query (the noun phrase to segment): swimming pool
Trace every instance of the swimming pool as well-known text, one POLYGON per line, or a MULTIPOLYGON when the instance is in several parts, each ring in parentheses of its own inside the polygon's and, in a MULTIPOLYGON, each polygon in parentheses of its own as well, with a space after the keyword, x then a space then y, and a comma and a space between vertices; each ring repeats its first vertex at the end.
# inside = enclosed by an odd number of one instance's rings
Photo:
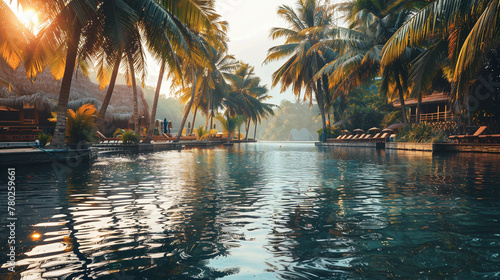
MULTIPOLYGON (((426 153, 331 147, 321 148, 309 143, 265 143, 239 144, 231 148, 199 149, 130 155, 112 155, 101 157, 92 164, 69 169, 60 166, 16 167, 16 241, 17 264, 15 275, 6 270, 8 228, 1 227, 0 261, 3 265, 0 279, 25 279, 392 279, 500 279, 500 155, 463 154, 433 155, 426 153)), ((7 192, 3 187, 0 209, 7 209, 7 192)), ((6 185, 6 176, 2 176, 0 184, 6 185)))

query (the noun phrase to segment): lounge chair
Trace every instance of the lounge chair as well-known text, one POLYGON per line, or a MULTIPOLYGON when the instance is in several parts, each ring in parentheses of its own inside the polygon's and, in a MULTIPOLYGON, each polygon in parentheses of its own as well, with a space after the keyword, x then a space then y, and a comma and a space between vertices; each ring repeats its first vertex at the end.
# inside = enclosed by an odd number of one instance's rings
POLYGON ((457 140, 458 143, 467 142, 477 140, 479 140, 479 136, 486 130, 487 126, 480 126, 473 135, 455 135, 449 136, 449 139, 453 140, 457 140))
POLYGON ((113 141, 116 143, 120 141, 121 141, 121 139, 117 137, 109 138, 105 137, 100 131, 96 131, 97 136, 101 139, 101 143, 105 142, 106 140, 109 144, 112 140, 113 141))
POLYGON ((377 142, 386 142, 387 138, 389 134, 390 133, 384 133, 378 136, 379 137, 374 137, 372 140, 372 141, 377 142))
POLYGON ((378 138, 381 134, 382 133, 378 133, 376 134, 368 140, 372 141, 373 141, 373 140, 378 138))
POLYGON ((488 135, 478 135, 480 142, 493 143, 500 143, 500 134, 492 134, 488 135))
MULTIPOLYGON (((154 136, 152 140, 155 141, 176 141, 177 139, 177 135, 173 136, 170 134, 168 134, 162 133, 162 136, 154 136)), ((181 136, 180 139, 181 141, 185 141, 196 140, 196 135, 192 134, 188 136, 181 136)))
POLYGON ((358 140, 358 142, 363 140, 366 135, 367 134, 362 134, 358 136, 359 137, 355 139, 357 142, 358 140))
POLYGON ((353 138, 350 139, 352 140, 357 140, 360 136, 360 134, 356 134, 353 138))
POLYGON ((328 138, 327 137, 326 142, 332 143, 335 142, 341 138, 341 135, 336 138, 328 138))
POLYGON ((370 134, 366 134, 366 135, 362 140, 366 142, 370 141, 372 137, 372 135, 370 134))
POLYGON ((347 137, 342 139, 342 142, 345 142, 350 140, 353 139, 354 135, 348 135, 347 137))

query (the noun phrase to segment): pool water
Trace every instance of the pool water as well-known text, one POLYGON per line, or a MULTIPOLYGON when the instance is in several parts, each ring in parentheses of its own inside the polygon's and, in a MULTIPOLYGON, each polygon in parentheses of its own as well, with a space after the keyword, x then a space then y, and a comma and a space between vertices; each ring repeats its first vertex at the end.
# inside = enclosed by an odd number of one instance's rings
MULTIPOLYGON (((338 279, 500 279, 500 155, 462 154, 436 155, 414 152, 401 153, 370 149, 340 148, 319 148, 310 143, 268 143, 238 144, 231 148, 198 149, 131 155, 110 155, 101 157, 94 163, 67 169, 58 165, 16 167, 16 273, 6 270, 8 228, 0 228, 0 242, 1 279, 338 279)), ((2 186, 0 206, 6 225, 7 190, 2 186)), ((7 168, 2 167, 1 186, 7 185, 7 168)))

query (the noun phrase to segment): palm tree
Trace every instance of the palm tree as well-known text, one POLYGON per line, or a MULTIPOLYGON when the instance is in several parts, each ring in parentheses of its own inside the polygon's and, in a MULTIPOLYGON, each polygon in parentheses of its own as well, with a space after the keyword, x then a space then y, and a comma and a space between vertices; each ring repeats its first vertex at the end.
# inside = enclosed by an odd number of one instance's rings
POLYGON ((398 91, 403 113, 403 122, 407 122, 404 99, 408 88, 408 74, 398 72, 403 69, 410 61, 399 60, 399 65, 394 64, 387 68, 380 68, 381 51, 385 43, 392 34, 409 16, 412 3, 406 3, 400 4, 393 0, 384 0, 380 1, 370 0, 354 0, 337 5, 340 11, 344 12, 344 19, 350 24, 348 30, 335 26, 335 36, 323 43, 338 52, 338 57, 330 62, 317 73, 316 80, 325 74, 329 74, 329 87, 332 92, 331 98, 336 99, 342 95, 348 96, 353 89, 373 82, 375 78, 382 76, 383 82, 387 87, 381 87, 383 94, 387 94, 388 84, 394 83, 398 91))
POLYGON ((500 0, 436 0, 426 6, 413 15, 388 41, 382 51, 382 66, 388 65, 399 58, 407 47, 413 47, 432 46, 443 40, 449 44, 448 53, 448 66, 451 70, 448 76, 453 84, 453 98, 464 104, 468 96, 468 89, 470 81, 476 77, 480 68, 485 62, 487 52, 493 47, 498 47, 497 37, 500 26, 499 16, 500 0))
POLYGON ((235 129, 241 125, 244 121, 244 117, 239 115, 230 116, 227 112, 225 115, 217 115, 216 118, 221 124, 225 133, 227 133, 227 143, 231 143, 231 135, 235 129))
MULTIPOLYGON (((76 0, 68 1, 57 0, 53 1, 44 1, 39 3, 40 12, 43 17, 41 21, 44 27, 28 45, 25 54, 25 66, 28 76, 32 79, 48 65, 51 65, 51 69, 56 78, 62 77, 62 83, 59 95, 59 99, 57 113, 57 121, 51 146, 58 148, 62 148, 65 144, 66 126, 67 106, 73 75, 77 60, 78 51, 83 29, 87 25, 97 9, 97 3, 83 0, 76 0), (62 57, 66 59, 59 59, 62 57)), ((23 6, 27 6, 30 1, 22 0, 17 2, 23 6)))
POLYGON ((286 38, 285 44, 276 46, 269 49, 267 58, 264 63, 268 63, 286 57, 291 57, 277 71, 273 73, 273 87, 282 82, 281 92, 285 92, 290 85, 295 95, 300 98, 302 89, 305 89, 304 100, 309 100, 312 105, 313 94, 321 112, 323 130, 326 131, 325 101, 324 95, 328 88, 325 77, 318 78, 314 79, 314 77, 321 68, 332 59, 328 57, 333 53, 324 50, 324 48, 312 48, 316 45, 330 36, 333 17, 333 7, 327 4, 321 5, 319 0, 297 0, 297 10, 285 5, 280 6, 277 13, 289 23, 290 28, 273 28, 270 35, 273 39, 282 38, 286 38))
POLYGON ((227 112, 231 115, 239 114, 245 117, 245 126, 246 138, 248 137, 248 133, 251 120, 255 123, 260 120, 262 116, 271 115, 274 113, 272 109, 274 105, 265 103, 262 102, 270 97, 267 95, 268 89, 264 86, 260 85, 261 81, 260 78, 255 76, 253 67, 245 63, 240 63, 240 66, 236 69, 234 74, 226 74, 227 78, 230 84, 230 90, 224 101, 227 112))
MULTIPOLYGON (((213 62, 213 68, 206 72, 202 77, 203 81, 201 84, 200 89, 197 95, 193 106, 195 110, 192 123, 194 124, 197 110, 201 109, 202 113, 206 116, 206 126, 212 128, 213 126, 213 119, 218 111, 223 108, 223 100, 227 95, 229 90, 229 86, 226 81, 226 77, 239 66, 239 64, 232 55, 228 55, 223 52, 214 50, 213 62)), ((186 103, 190 97, 185 93, 181 98, 181 102, 186 103)))
POLYGON ((221 16, 214 11, 214 1, 201 1, 194 1, 199 3, 200 7, 202 8, 210 25, 206 28, 201 30, 195 26, 190 26, 195 38, 197 38, 197 52, 201 52, 201 56, 196 57, 191 55, 189 59, 185 58, 183 67, 188 75, 191 83, 191 97, 188 102, 184 111, 184 115, 182 119, 176 141, 180 140, 181 134, 197 95, 203 82, 203 76, 208 77, 209 85, 214 85, 213 76, 208 74, 216 69, 216 57, 217 52, 225 52, 227 48, 227 37, 228 23, 221 20, 221 16))
MULTIPOLYGON (((0 2, 0 59, 2 59, 13 69, 17 68, 22 59, 24 50, 28 41, 32 40, 34 36, 20 21, 4 1, 0 2)), ((6 80, 0 78, 0 86, 4 86, 9 88, 9 92, 12 88, 12 85, 6 80)))
MULTIPOLYGON (((25 65, 28 74, 32 79, 48 65, 50 65, 52 74, 57 78, 63 77, 59 98, 56 126, 52 143, 53 147, 63 147, 65 142, 66 116, 66 111, 73 74, 76 64, 90 58, 101 46, 105 49, 100 56, 104 57, 103 53, 110 54, 110 49, 116 49, 125 45, 126 41, 134 27, 137 20, 131 8, 122 1, 100 1, 92 2, 82 0, 62 1, 43 2, 43 8, 47 9, 43 21, 47 24, 30 43, 26 52, 25 65), (58 59, 65 54, 67 59, 58 59)), ((103 82, 107 80, 103 71, 100 72, 101 87, 103 82)))
MULTIPOLYGON (((220 23, 220 15, 215 13, 213 1, 193 0, 183 1, 177 0, 161 1, 164 8, 172 15, 172 23, 179 28, 180 34, 172 34, 168 32, 162 36, 167 38, 162 41, 156 40, 148 40, 149 47, 155 54, 157 58, 161 63, 158 83, 156 89, 153 105, 151 119, 155 119, 156 112, 160 89, 167 62, 171 70, 171 74, 184 79, 178 57, 189 58, 191 62, 206 65, 206 51, 205 46, 200 40, 199 34, 210 34, 218 29, 218 23, 220 23), (170 44, 171 41, 176 44, 170 44)), ((153 122, 149 124, 148 134, 143 142, 148 143, 151 141, 153 132, 153 122)), ((188 67, 184 64, 184 73, 192 73, 192 68, 185 72, 188 67)), ((148 32, 152 35, 158 31, 154 32, 148 32)), ((185 113, 184 124, 187 116, 185 113)), ((179 133, 178 139, 181 137, 179 133)), ((181 132, 183 127, 180 127, 181 132)), ((153 38, 158 36, 152 36, 153 38)))

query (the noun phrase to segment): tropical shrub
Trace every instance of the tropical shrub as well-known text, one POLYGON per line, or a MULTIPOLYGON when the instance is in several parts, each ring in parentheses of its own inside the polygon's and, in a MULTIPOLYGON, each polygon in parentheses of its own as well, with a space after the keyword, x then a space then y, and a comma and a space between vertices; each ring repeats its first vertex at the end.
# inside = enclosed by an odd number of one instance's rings
MULTIPOLYGON (((341 128, 336 126, 327 126, 326 134, 326 138, 334 138, 338 137, 341 133, 341 128)), ((323 130, 322 128, 318 130, 317 129, 318 137, 319 141, 321 141, 321 138, 323 130)))
POLYGON ((128 145, 137 144, 140 142, 140 138, 136 133, 134 130, 130 130, 118 129, 114 132, 114 137, 117 137, 121 139, 123 143, 123 144, 128 145))
POLYGON ((234 116, 229 116, 227 113, 225 116, 220 114, 215 118, 221 122, 224 131, 228 136, 228 142, 230 142, 231 135, 233 131, 237 128, 244 122, 245 118, 242 116, 238 115, 234 116))
POLYGON ((199 128, 195 130, 197 140, 201 140, 206 139, 209 135, 209 131, 207 130, 202 126, 199 127, 199 128))
POLYGON ((38 136, 38 139, 40 143, 41 148, 42 147, 46 146, 47 143, 51 141, 52 137, 51 135, 43 133, 44 132, 40 132, 38 136))
MULTIPOLYGON (((67 113, 66 128, 66 142, 69 143, 74 144, 82 142, 91 142, 95 141, 95 132, 97 128, 95 121, 97 114, 97 110, 94 105, 90 104, 84 104, 79 108, 75 111, 69 108, 67 113)), ((53 112, 52 114, 52 118, 48 119, 53 122, 57 122, 57 114, 53 112)))
POLYGON ((349 114, 348 118, 349 118, 348 124, 346 126, 347 130, 361 129, 366 131, 373 127, 379 127, 384 118, 384 114, 378 110, 374 108, 370 107, 362 107, 354 106, 353 110, 349 114))
POLYGON ((397 142, 405 142, 426 143, 440 143, 445 142, 447 138, 443 132, 437 129, 430 125, 426 125, 424 122, 419 124, 415 124, 409 125, 399 130, 395 140, 397 142))

